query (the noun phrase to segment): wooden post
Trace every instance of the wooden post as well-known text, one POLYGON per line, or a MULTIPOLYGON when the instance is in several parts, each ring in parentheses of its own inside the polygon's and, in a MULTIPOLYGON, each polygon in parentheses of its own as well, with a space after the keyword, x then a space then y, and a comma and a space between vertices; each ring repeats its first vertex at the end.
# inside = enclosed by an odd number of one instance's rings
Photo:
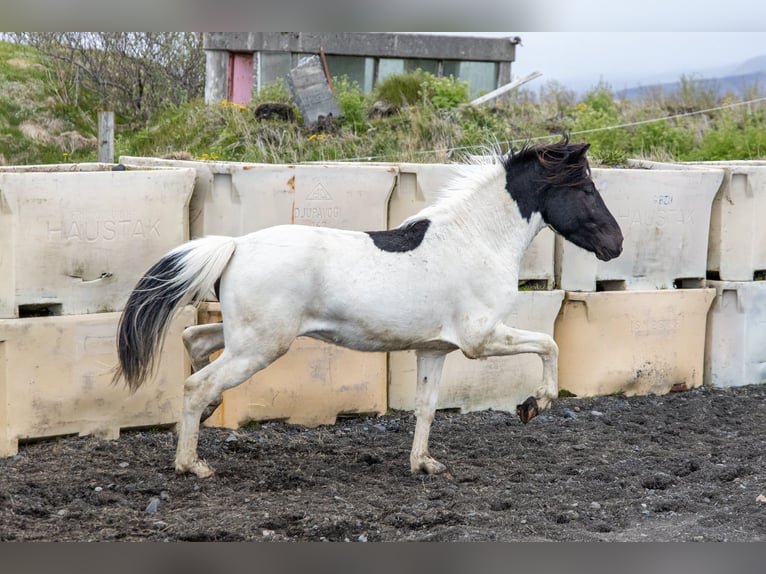
POLYGON ((110 111, 103 111, 98 113, 98 139, 99 143, 98 152, 98 161, 102 163, 114 163, 114 112, 110 111))
POLYGON ((331 94, 334 95, 334 89, 329 71, 328 65, 326 59, 324 48, 320 46, 320 57, 325 77, 330 90, 331 94))

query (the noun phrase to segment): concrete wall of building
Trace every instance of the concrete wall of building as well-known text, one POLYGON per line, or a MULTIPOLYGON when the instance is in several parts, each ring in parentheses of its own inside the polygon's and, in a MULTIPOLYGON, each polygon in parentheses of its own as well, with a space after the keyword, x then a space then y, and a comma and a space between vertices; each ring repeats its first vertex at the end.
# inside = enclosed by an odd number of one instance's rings
POLYGON ((501 38, 399 33, 305 33, 301 32, 279 33, 223 33, 205 33, 203 46, 205 50, 218 50, 234 52, 286 52, 316 54, 323 48, 326 54, 382 57, 511 62, 515 61, 515 49, 520 40, 516 37, 501 38))
POLYGON ((423 69, 446 75, 456 70, 455 76, 472 81, 472 97, 482 91, 489 91, 511 81, 511 66, 514 59, 519 37, 495 38, 460 36, 393 33, 222 33, 205 33, 204 46, 207 56, 205 102, 215 103, 232 97, 229 78, 228 55, 234 53, 254 53, 254 79, 256 91, 288 73, 306 55, 319 54, 322 49, 327 56, 331 74, 335 75, 333 69, 339 70, 338 75, 346 74, 352 57, 359 59, 360 73, 347 75, 353 81, 357 81, 365 92, 369 92, 374 84, 385 75, 385 64, 399 60, 418 62, 423 69), (476 63, 494 64, 490 79, 485 71, 478 70, 476 63))

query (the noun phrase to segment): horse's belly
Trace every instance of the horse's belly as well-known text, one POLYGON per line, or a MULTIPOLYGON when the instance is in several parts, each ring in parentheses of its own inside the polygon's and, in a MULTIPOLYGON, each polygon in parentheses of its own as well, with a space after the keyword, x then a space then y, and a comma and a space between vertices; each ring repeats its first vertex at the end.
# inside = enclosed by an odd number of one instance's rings
POLYGON ((399 333, 394 331, 378 330, 372 333, 367 331, 352 328, 350 329, 322 329, 312 330, 302 333, 302 335, 355 350, 367 352, 384 352, 406 350, 442 350, 446 352, 457 349, 456 345, 442 338, 436 332, 433 337, 399 333))

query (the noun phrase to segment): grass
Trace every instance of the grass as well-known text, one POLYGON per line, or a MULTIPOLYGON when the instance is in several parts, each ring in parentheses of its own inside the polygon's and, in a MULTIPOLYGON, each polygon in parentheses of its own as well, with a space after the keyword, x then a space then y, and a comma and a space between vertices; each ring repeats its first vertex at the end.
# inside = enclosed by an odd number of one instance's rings
POLYGON ((32 48, 0 41, 0 163, 18 164, 51 163, 82 160, 92 157, 95 149, 95 121, 81 105, 90 103, 85 96, 77 105, 73 105, 62 96, 63 87, 58 84, 54 65, 43 58, 32 48))

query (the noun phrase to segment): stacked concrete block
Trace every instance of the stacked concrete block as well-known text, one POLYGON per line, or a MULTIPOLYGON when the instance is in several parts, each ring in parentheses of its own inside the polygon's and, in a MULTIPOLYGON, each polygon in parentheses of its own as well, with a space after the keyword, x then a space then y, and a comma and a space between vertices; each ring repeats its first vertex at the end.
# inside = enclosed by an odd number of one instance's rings
POLYGON ((119 313, 140 276, 164 253, 188 239, 188 207, 195 175, 190 169, 126 169, 106 163, 0 167, 0 397, 0 455, 14 454, 21 439, 72 433, 117 436, 120 428, 167 424, 177 421, 183 380, 190 370, 180 339, 181 328, 194 323, 194 312, 187 310, 176 318, 156 376, 133 396, 125 387, 110 385, 112 372, 117 363, 115 339, 119 313))
POLYGON ((684 170, 696 172, 717 168, 723 173, 723 178, 713 201, 712 208, 707 266, 708 275, 722 281, 749 281, 766 278, 766 228, 762 225, 763 217, 766 212, 766 162, 752 161, 699 162, 687 163, 669 163, 633 160, 632 165, 653 171, 684 170))
POLYGON ((706 317, 714 296, 714 290, 704 288, 712 204, 724 177, 723 169, 710 168, 695 170, 593 169, 593 178, 608 207, 620 224, 624 235, 624 252, 617 258, 606 263, 557 237, 556 264, 557 283, 567 292, 555 329, 555 337, 559 345, 559 387, 581 397, 613 393, 637 394, 660 393, 700 386, 703 380, 706 317))
POLYGON ((705 383, 717 387, 728 387, 762 383, 766 383, 766 281, 735 282, 715 281, 707 281, 708 286, 715 289, 715 299, 708 317, 704 375, 705 383))
POLYGON ((622 393, 628 395, 663 394, 673 390, 686 390, 703 384, 703 364, 707 312, 715 295, 713 289, 684 289, 679 290, 593 292, 568 292, 555 326, 555 339, 559 346, 559 387, 578 396, 595 396, 622 393))
POLYGON ((190 238, 194 239, 208 235, 224 235, 235 236, 243 234, 241 230, 241 214, 238 210, 239 198, 232 182, 234 172, 251 169, 263 164, 193 160, 179 160, 125 156, 120 156, 120 164, 142 168, 181 168, 192 169, 195 174, 194 188, 189 204, 189 226, 190 238))
MULTIPOLYGON (((471 360, 458 351, 448 354, 443 372, 437 409, 456 409, 466 412, 488 409, 515 411, 516 406, 535 393, 542 380, 542 363, 537 355, 522 355, 471 360)), ((564 293, 560 290, 553 290, 554 268, 554 234, 545 228, 533 241, 523 260, 520 271, 520 288, 513 313, 508 322, 514 327, 546 333, 553 336, 554 321, 559 311, 564 293)), ((389 205, 389 227, 394 227, 438 198, 441 191, 455 175, 457 166, 450 164, 406 164, 399 164, 399 180, 389 205)), ((414 351, 389 353, 389 405, 394 409, 410 410, 414 409, 414 394, 416 378, 416 359, 414 351)), ((481 166, 473 166, 469 169, 484 170, 481 166)))
MULTIPOLYGON (((197 170, 197 182, 192 200, 192 236, 217 235, 239 236, 274 225, 293 224, 324 226, 361 231, 387 229, 389 199, 397 181, 398 169, 394 166, 346 165, 294 165, 242 164, 223 162, 194 162, 124 157, 120 161, 128 165, 189 166, 197 170)), ((240 386, 224 392, 222 403, 206 424, 234 428, 252 420, 286 420, 298 424, 313 425, 333 423, 338 415, 356 413, 382 413, 386 410, 387 358, 386 353, 364 353, 339 347, 309 338, 298 338, 287 354, 240 386)), ((221 321, 219 306, 212 302, 201 309, 200 322, 221 321)))
MULTIPOLYGON (((706 382, 714 386, 736 386, 766 382, 766 277, 766 230, 762 222, 766 216, 766 162, 718 162, 711 164, 725 169, 726 177, 713 208, 713 221, 708 262, 709 275, 719 280, 707 280, 707 285, 716 289, 716 300, 709 316, 705 371, 706 382)), ((697 166, 712 165, 706 162, 697 166)))
POLYGON ((624 251, 619 257, 607 262, 598 261, 592 254, 557 237, 557 270, 558 286, 569 291, 595 291, 600 288, 611 290, 652 290, 691 286, 701 286, 706 277, 707 247, 712 204, 724 177, 722 169, 654 171, 639 169, 592 169, 592 176, 605 202, 619 223, 624 235, 624 251))
POLYGON ((682 169, 694 172, 710 169, 721 169, 724 176, 712 205, 707 263, 707 277, 706 286, 715 289, 715 298, 708 316, 704 376, 705 383, 713 386, 726 387, 766 382, 766 312, 766 240, 766 230, 762 223, 766 213, 766 161, 738 161, 667 163, 634 160, 632 164, 651 170, 671 170, 682 169))
POLYGON ((119 437, 121 429, 170 425, 178 422, 182 405, 183 381, 190 373, 190 367, 180 338, 184 328, 196 323, 196 309, 187 307, 174 317, 156 374, 134 393, 130 393, 122 384, 112 385, 112 378, 117 359, 115 339, 120 313, 108 313, 15 319, 0 319, 0 456, 16 455, 19 442, 28 439, 74 434, 81 435, 91 434, 112 439, 119 437))
POLYGON ((130 291, 143 272, 166 252, 188 238, 188 208, 194 176, 193 170, 136 170, 112 171, 110 166, 102 164, 78 164, 79 170, 57 171, 52 166, 15 168, 0 168, 0 317, 9 318, 39 314, 63 315, 118 311, 122 308, 130 291))

